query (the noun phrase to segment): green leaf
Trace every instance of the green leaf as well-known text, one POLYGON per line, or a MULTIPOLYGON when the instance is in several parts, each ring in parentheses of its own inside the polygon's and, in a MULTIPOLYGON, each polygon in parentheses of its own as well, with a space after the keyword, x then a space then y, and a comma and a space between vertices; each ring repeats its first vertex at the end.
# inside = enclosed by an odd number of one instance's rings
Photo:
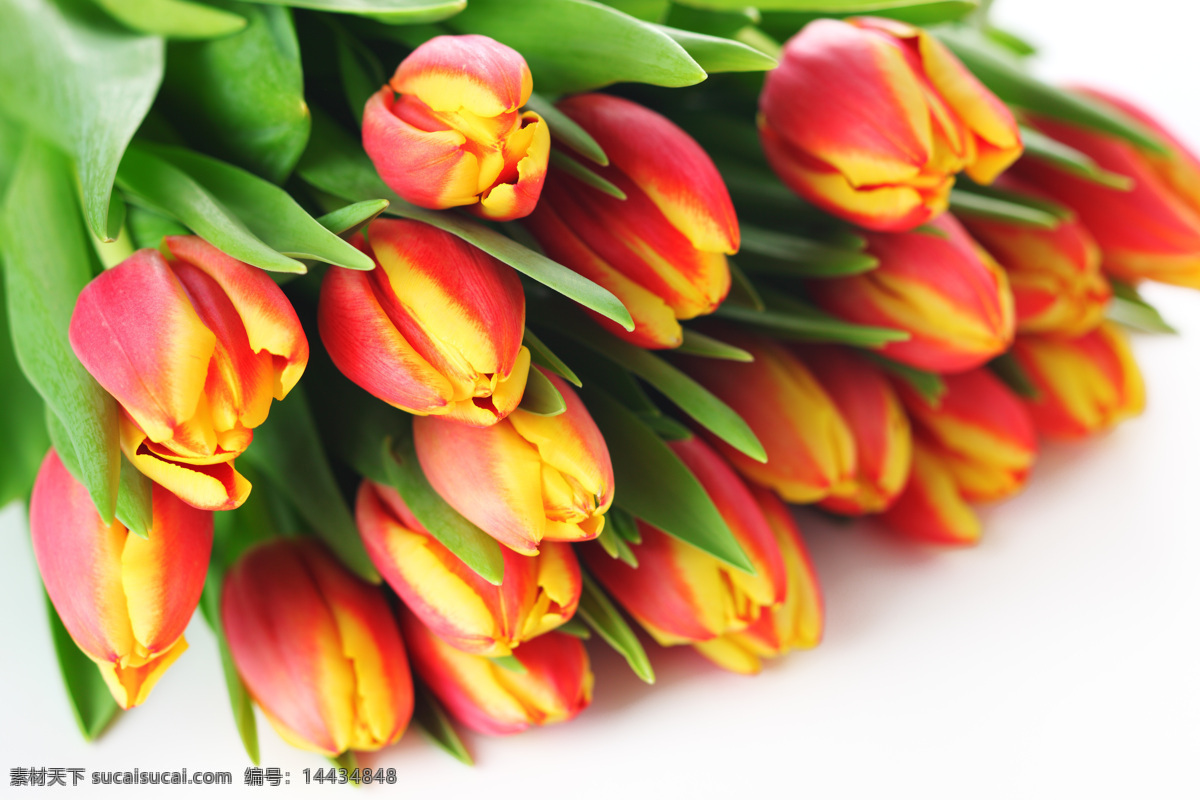
POLYGON ((753 573, 753 567, 722 517, 699 482, 683 463, 642 419, 613 400, 611 396, 589 384, 581 390, 586 406, 604 435, 613 463, 617 503, 634 516, 740 570, 753 573))
POLYGON ((386 82, 384 71, 380 62, 373 52, 342 27, 331 22, 330 26, 334 33, 340 74, 344 93, 351 113, 356 122, 361 126, 364 109, 367 102, 386 82))
POLYGON ((0 440, 5 443, 4 457, 0 459, 0 507, 28 495, 49 445, 49 440, 43 423, 44 405, 40 397, 21 372, 11 343, 3 282, 0 278, 0 382, 4 395, 3 411, 0 415, 0 440))
POLYGON ((1131 284, 1110 277, 1109 281, 1112 286, 1114 295, 1107 311, 1107 317, 1111 320, 1143 332, 1159 334, 1179 334, 1177 330, 1166 321, 1158 310, 1141 296, 1136 287, 1131 284))
POLYGON ((660 392, 698 423, 741 452, 760 462, 766 462, 765 450, 745 421, 729 406, 684 373, 650 351, 627 342, 611 334, 579 316, 570 317, 564 316, 552 320, 549 324, 581 345, 610 360, 639 377, 660 392))
MULTIPOLYGON (((127 529, 143 539, 149 538, 153 523, 152 494, 153 483, 141 473, 122 455, 120 467, 120 477, 115 516, 127 529)), ((58 417, 47 406, 43 416, 42 425, 36 426, 44 433, 48 433, 49 442, 54 448, 67 471, 77 480, 82 482, 78 458, 71 443, 69 432, 58 417)))
POLYGON ((549 162, 584 183, 623 202, 626 198, 626 194, 618 187, 583 164, 557 149, 553 149, 550 154, 549 162))
POLYGON ((736 306, 740 306, 757 311, 766 310, 765 302, 754 284, 737 262, 731 259, 727 261, 731 276, 731 288, 725 303, 736 306))
POLYGON ((556 107, 553 103, 534 92, 524 107, 539 114, 548 124, 552 139, 569 147, 580 155, 601 166, 606 166, 610 163, 607 155, 591 135, 577 123, 556 107))
POLYGON ((988 367, 998 377, 1014 392, 1021 397, 1035 400, 1041 395, 1037 386, 1011 352, 1006 352, 988 362, 988 367))
MULTIPOLYGON (((910 336, 907 332, 893 329, 848 323, 818 310, 798 304, 793 308, 773 308, 761 311, 728 304, 722 305, 713 315, 754 327, 778 337, 807 341, 832 342, 867 348, 879 348, 890 342, 907 340, 910 336)), ((773 303, 779 303, 779 297, 772 297, 773 303)))
POLYGON ((278 253, 259 238, 218 199, 188 173, 143 147, 134 145, 126 153, 117 176, 118 184, 131 201, 156 213, 177 219, 201 237, 231 257, 269 271, 293 273, 304 273, 308 269, 303 263, 278 253))
POLYGON ((945 383, 939 374, 918 369, 895 361, 871 352, 863 352, 862 355, 890 374, 906 383, 928 402, 935 406, 939 406, 946 391, 945 383))
POLYGON ((109 205, 115 174, 124 150, 152 104, 163 77, 163 39, 131 32, 109 19, 88 0, 6 0, 0 4, 0 30, 5 38, 0 46, 0 107, 64 149, 74 159, 84 198, 84 212, 90 228, 98 237, 109 239, 109 205))
MULTIPOLYGON (((978 0, 764 0, 754 4, 760 11, 771 12, 764 15, 762 26, 767 32, 781 40, 788 38, 809 22, 820 17, 842 18, 859 15, 870 15, 895 19, 918 25, 929 25, 960 20, 977 10, 980 4, 978 0)), ((701 5, 726 8, 736 4, 730 0, 684 0, 689 5, 701 5)))
POLYGON ((280 253, 294 258, 319 261, 352 269, 371 270, 375 266, 371 258, 323 226, 306 212, 285 190, 246 171, 185 148, 135 144, 134 148, 142 148, 185 172, 266 245, 280 253))
POLYGON ((120 469, 118 406, 111 396, 96 382, 77 359, 68 340, 68 330, 77 295, 93 276, 94 256, 83 225, 68 161, 62 154, 31 136, 27 141, 10 184, 0 222, 0 239, 4 243, 6 295, 13 348, 24 375, 65 425, 79 464, 80 477, 104 521, 111 522, 116 507, 120 469))
POLYGON ((127 226, 135 249, 145 248, 160 249, 164 236, 185 235, 189 233, 188 229, 181 225, 175 220, 138 206, 131 206, 127 214, 127 226))
POLYGON ((82 652, 70 636, 49 597, 43 593, 48 616, 48 621, 58 663, 71 706, 81 733, 87 741, 92 741, 99 737, 120 712, 119 706, 112 696, 95 662, 82 652))
POLYGON ((950 192, 950 210, 957 216, 975 217, 1000 222, 1019 225, 1041 229, 1052 230, 1060 224, 1061 218, 1031 204, 1026 203, 1015 193, 1006 199, 957 188, 950 192))
POLYGON ((474 766, 473 759, 455 730, 449 718, 428 687, 418 681, 414 681, 414 704, 413 719, 430 741, 467 766, 474 766))
POLYGON ((560 633, 576 637, 580 639, 587 640, 591 638, 591 631, 582 621, 575 618, 571 618, 557 627, 555 630, 560 633))
POLYGON ((278 183, 289 175, 304 150, 311 128, 311 117, 305 101, 299 49, 289 9, 223 0, 209 0, 212 4, 245 17, 249 25, 237 35, 203 42, 172 42, 160 106, 191 144, 278 183))
POLYGON ((385 451, 384 467, 388 478, 385 482, 397 490, 406 504, 423 527, 473 571, 493 585, 501 585, 504 573, 503 552, 499 543, 460 514, 442 499, 429 483, 418 462, 411 434, 395 444, 386 439, 380 442, 385 451))
POLYGON ((655 683, 655 675, 649 660, 634 631, 630 628, 613 603, 590 575, 584 572, 582 576, 582 590, 577 613, 600 637, 625 659, 635 674, 647 684, 655 683))
POLYGON ((757 8, 742 6, 727 10, 701 9, 678 3, 672 3, 664 24, 672 27, 722 37, 731 38, 736 34, 749 26, 757 25, 761 20, 761 15, 757 8))
POLYGON ((497 656, 488 658, 490 661, 506 671, 512 672, 518 674, 523 674, 527 673, 527 668, 513 655, 497 656))
POLYGON ((1092 129, 1128 140, 1134 144, 1164 154, 1168 149, 1154 134, 1139 123, 1117 111, 1079 94, 1044 83, 1021 69, 1007 53, 985 39, 976 31, 964 28, 944 28, 937 31, 937 35, 978 79, 1004 101, 1037 114, 1092 129))
POLYGON ((815 278, 838 277, 866 272, 878 267, 878 259, 857 249, 838 247, 824 242, 744 224, 741 227, 741 251, 743 256, 738 260, 754 272, 792 277, 815 278), (746 258, 745 253, 756 257, 746 258))
POLYGON ((1073 175, 1113 189, 1128 190, 1133 187, 1133 179, 1127 176, 1105 170, 1087 155, 1043 134, 1033 128, 1021 127, 1021 135, 1024 147, 1023 156, 1046 161, 1073 175))
POLYGON ((615 507, 606 515, 607 522, 606 529, 610 527, 614 534, 623 540, 632 544, 641 544, 642 537, 635 518, 623 508, 615 507))
POLYGON ((983 34, 989 39, 1015 55, 1022 58, 1037 55, 1037 49, 1033 44, 1011 31, 1003 29, 987 24, 982 29, 983 34))
POLYGON ((259 3, 281 5, 327 12, 369 17, 391 25, 411 25, 438 22, 459 13, 467 4, 467 0, 254 0, 259 3))
POLYGON ((135 31, 179 39, 208 39, 231 35, 246 27, 246 19, 238 15, 205 5, 184 0, 93 0, 114 18, 135 31))
POLYGON ((524 343, 530 350, 533 363, 539 364, 565 380, 578 387, 582 386, 582 382, 569 367, 536 336, 527 326, 524 333, 524 343))
MULTIPOLYGON (((239 737, 250 761, 257 766, 261 762, 257 732, 257 726, 251 698, 236 669, 224 630, 219 611, 221 592, 226 564, 233 562, 233 558, 222 559, 218 552, 211 561, 203 592, 200 606, 203 616, 217 639, 219 655, 231 709, 239 737)), ((242 510, 238 508, 235 512, 216 515, 214 520, 219 525, 242 510)))
POLYGON ((255 430, 253 443, 241 457, 265 475, 273 488, 289 500, 347 568, 369 582, 379 583, 381 579, 363 545, 353 517, 337 484, 321 443, 302 386, 296 385, 285 400, 273 403, 267 420, 255 430))
POLYGON ((749 363, 754 360, 752 354, 744 350, 688 328, 683 328, 683 343, 672 352, 676 353, 749 363))
POLYGON ((523 0, 519 4, 503 0, 471 0, 466 10, 446 23, 457 32, 485 34, 514 48, 526 58, 532 73, 535 87, 544 94, 574 93, 623 82, 635 82, 671 87, 688 86, 704 81, 706 73, 671 36, 651 24, 590 0, 523 0))
POLYGON ((775 59, 755 48, 731 39, 660 25, 656 27, 668 35, 684 48, 691 57, 708 73, 766 71, 774 68, 778 63, 775 59))
POLYGON ((638 566, 638 561, 628 543, 619 537, 606 526, 599 536, 595 541, 612 558, 620 560, 636 570, 638 566))
POLYGON ((556 416, 566 412, 566 404, 562 395, 549 379, 537 369, 530 369, 526 386, 519 407, 526 412, 541 416, 556 416))
POLYGON ((360 202, 351 204, 330 212, 318 218, 317 222, 333 233, 346 237, 352 235, 365 227, 387 208, 389 204, 388 200, 381 199, 360 202))
POLYGON ((385 198, 391 203, 386 213, 424 222, 452 234, 477 247, 529 277, 632 330, 633 322, 627 310, 612 293, 564 266, 461 214, 420 208, 404 201, 384 184, 360 146, 348 140, 346 134, 332 121, 320 114, 315 121, 312 141, 297 169, 303 179, 320 190, 350 201, 385 198))

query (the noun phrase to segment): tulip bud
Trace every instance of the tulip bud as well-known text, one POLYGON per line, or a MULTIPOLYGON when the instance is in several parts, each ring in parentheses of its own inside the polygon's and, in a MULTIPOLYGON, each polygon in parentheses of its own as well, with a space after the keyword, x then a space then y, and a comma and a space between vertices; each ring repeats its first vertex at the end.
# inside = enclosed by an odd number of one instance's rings
POLYGON ((557 627, 572 617, 580 599, 581 577, 577 560, 569 544, 543 541, 538 556, 528 557, 503 547, 504 568, 502 585, 489 584, 425 530, 393 489, 364 480, 358 492, 356 517, 366 549, 379 571, 412 611, 440 638, 464 652, 491 657, 507 655, 520 644, 557 627))
POLYGON ((905 486, 910 468, 912 447, 909 420, 898 397, 880 369, 848 348, 821 346, 805 346, 794 350, 831 398, 849 429, 855 446, 856 466, 852 479, 833 488, 828 496, 820 502, 822 507, 839 514, 856 515, 875 513, 886 509, 905 486))
POLYGON ((1010 496, 1023 488, 1037 455, 1037 440, 1033 422, 1019 397, 985 367, 967 372, 944 376, 945 391, 936 402, 931 402, 905 383, 898 381, 896 385, 915 427, 924 438, 937 447, 940 461, 951 473, 963 499, 972 502, 994 501, 1010 496))
POLYGON ((887 343, 880 351, 890 358, 918 368, 938 372, 959 372, 979 366, 1008 349, 1014 333, 1013 299, 1003 269, 969 237, 958 222, 947 213, 932 223, 945 237, 926 233, 867 234, 868 252, 881 262, 876 269, 857 275, 808 283, 810 296, 827 311, 854 323, 894 328, 909 332, 910 340, 887 343))
POLYGON ((881 520, 896 532, 912 540, 940 545, 968 545, 976 543, 982 534, 982 526, 974 511, 963 497, 955 477, 954 468, 947 462, 945 452, 919 432, 914 437, 913 461, 909 480, 903 492, 890 508, 881 514, 881 520))
POLYGON ((707 154, 688 134, 661 115, 631 101, 605 94, 587 94, 560 101, 558 108, 585 129, 604 150, 610 161, 609 167, 589 167, 623 191, 627 199, 619 200, 555 168, 546 179, 545 199, 525 223, 549 256, 611 291, 628 309, 636 326, 631 333, 600 315, 592 314, 606 329, 645 348, 674 348, 683 341, 679 321, 711 313, 727 295, 731 280, 726 254, 736 253, 740 241, 736 216, 723 180, 707 154))
POLYGON ((1016 122, 1004 104, 979 83, 940 42, 921 29, 897 21, 875 18, 856 18, 848 20, 817 19, 786 43, 779 67, 768 73, 760 99, 759 129, 764 151, 775 172, 796 194, 837 215, 872 230, 907 231, 945 212, 956 173, 963 170, 976 182, 989 183, 1019 156, 1022 148, 1016 122))
POLYGON ((192 508, 161 487, 152 488, 152 527, 146 540, 129 532, 119 521, 104 524, 85 489, 67 470, 52 449, 43 460, 31 497, 30 527, 35 558, 49 597, 72 639, 97 665, 116 702, 125 709, 141 704, 168 667, 188 648, 183 634, 201 596, 213 540, 212 514, 192 508))
MULTIPOLYGON (((1081 335, 1095 327, 1103 317, 1113 293, 1101 270, 1100 249, 1090 233, 1073 214, 1069 219, 1059 221, 1053 229, 1045 229, 977 217, 963 218, 963 226, 1005 269, 1013 296, 1017 331, 1023 333, 1053 333, 1066 336, 1081 335)), ((1045 197, 1039 192, 1006 176, 1003 185, 1036 198, 1045 197)))
POLYGON ((1080 439, 1113 427, 1120 422, 1139 415, 1145 407, 1145 389, 1142 377, 1125 335, 1115 324, 1105 322, 1087 335, 1071 339, 1058 337, 1020 336, 1014 345, 1013 355, 1037 388, 1039 396, 1025 401, 1037 431, 1048 438, 1066 440, 1080 439))
POLYGON ((272 399, 283 399, 304 372, 309 352, 307 340, 290 302, 265 272, 231 258, 196 236, 167 236, 163 240, 174 259, 167 260, 157 251, 144 248, 92 280, 79 295, 68 331, 72 348, 87 370, 122 405, 121 444, 126 457, 140 471, 194 507, 217 510, 235 508, 245 500, 251 485, 234 469, 234 460, 251 443, 254 428, 266 420, 272 399))
POLYGON ((524 670, 517 671, 498 664, 483 656, 462 652, 439 638, 414 615, 405 611, 400 615, 403 631, 411 653, 413 669, 454 718, 470 729, 484 734, 501 735, 521 732, 532 726, 548 725, 573 719, 591 703, 594 678, 586 651, 578 638, 562 633, 547 633, 524 643, 511 654, 524 670))
POLYGON ((1048 119, 1035 119, 1038 129, 1093 159, 1103 169, 1129 178, 1133 185, 1127 189, 1103 186, 1073 175, 1040 160, 1024 158, 1014 170, 1021 178, 1075 211, 1103 250, 1103 270, 1117 278, 1134 282, 1145 279, 1200 289, 1200 162, 1185 146, 1145 112, 1124 100, 1096 91, 1086 91, 1090 98, 1134 118, 1155 133, 1169 148, 1165 156, 1142 149, 1122 139, 1048 119))
POLYGON ((336 366, 348 378, 378 398, 410 413, 436 415, 474 426, 489 426, 508 415, 522 400, 531 354, 522 344, 526 303, 517 272, 459 238, 421 222, 377 219, 369 225, 370 253, 379 265, 369 273, 332 266, 322 284, 318 314, 321 339, 336 366))
POLYGON ((473 428, 433 417, 419 417, 414 420, 414 439, 419 462, 433 488, 458 512, 501 543, 526 556, 537 555, 541 541, 581 541, 596 538, 604 527, 604 515, 612 503, 614 487, 612 467, 605 440, 580 399, 565 381, 538 367, 564 397, 566 411, 556 416, 542 416, 519 408, 501 422, 488 428, 473 428))
POLYGON ((294 746, 332 756, 349 750, 374 751, 400 739, 413 711, 413 688, 405 651, 395 619, 381 590, 364 582, 344 569, 321 543, 310 539, 275 539, 246 552, 227 573, 222 593, 221 616, 233 661, 250 694, 281 737, 294 746))
POLYGON ((754 576, 738 570, 697 548, 639 520, 642 543, 629 545, 639 566, 635 567, 609 556, 596 544, 580 551, 591 573, 660 645, 699 644, 698 651, 724 668, 747 673, 758 671, 759 663, 754 656, 718 639, 747 629, 769 609, 784 602, 786 595, 786 564, 772 528, 747 487, 720 456, 697 438, 669 442, 672 449, 703 486, 755 570, 754 576))
POLYGON ((747 673, 758 672, 761 667, 760 659, 777 657, 793 649, 811 649, 821 642, 824 624, 824 604, 818 580, 800 531, 789 508, 768 490, 752 486, 751 491, 773 532, 783 558, 786 576, 786 595, 782 603, 763 610, 761 616, 744 630, 694 645, 697 650, 719 665, 732 671, 747 673))
POLYGON ((773 489, 788 502, 805 503, 820 501, 831 494, 852 490, 857 468, 855 442, 850 429, 828 392, 795 354, 776 341, 740 330, 721 327, 718 331, 722 339, 753 354, 754 360, 749 363, 694 357, 679 358, 679 363, 686 372, 740 414, 764 447, 768 460, 761 464, 719 440, 712 440, 716 447, 750 482, 773 489))
POLYGON ((538 201, 546 171, 550 147, 549 128, 537 113, 518 110, 530 99, 533 78, 523 57, 511 48, 483 35, 438 36, 420 45, 400 64, 389 84, 369 99, 363 114, 363 145, 384 182, 404 199, 421 207, 437 209, 465 206, 478 215, 492 220, 511 220, 528 215, 538 201))

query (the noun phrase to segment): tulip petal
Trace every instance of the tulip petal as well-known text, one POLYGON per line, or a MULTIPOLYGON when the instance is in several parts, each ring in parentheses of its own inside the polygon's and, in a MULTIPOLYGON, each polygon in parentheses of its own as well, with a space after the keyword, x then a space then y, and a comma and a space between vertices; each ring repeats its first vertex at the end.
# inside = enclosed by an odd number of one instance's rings
POLYGON ((133 466, 156 483, 162 486, 193 507, 208 510, 229 510, 239 507, 249 495, 251 484, 234 469, 232 454, 224 454, 225 461, 205 464, 190 464, 185 461, 166 458, 153 450, 145 435, 129 420, 123 417, 121 423, 121 437, 122 451, 133 466))
POLYGON ((880 517, 889 527, 906 537, 928 543, 946 545, 971 545, 979 540, 982 530, 978 517, 962 497, 951 469, 942 461, 942 455, 937 448, 918 437, 914 442, 912 472, 907 487, 896 502, 880 517))
POLYGON ((437 36, 421 44, 398 66, 390 85, 397 93, 414 95, 435 110, 445 112, 464 110, 482 117, 492 117, 515 110, 527 102, 532 91, 532 76, 524 59, 517 51, 486 36, 478 35, 437 36))

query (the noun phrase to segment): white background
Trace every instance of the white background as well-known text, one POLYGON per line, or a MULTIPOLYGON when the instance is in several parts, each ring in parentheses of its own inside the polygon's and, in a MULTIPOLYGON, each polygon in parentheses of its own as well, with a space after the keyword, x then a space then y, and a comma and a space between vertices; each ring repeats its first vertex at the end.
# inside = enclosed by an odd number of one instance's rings
MULTIPOLYGON (((986 511, 986 539, 973 551, 935 552, 896 543, 865 526, 838 529, 802 516, 829 605, 826 642, 816 651, 792 655, 753 679, 721 673, 687 650, 651 650, 659 684, 645 687, 603 646, 591 648, 598 675, 594 705, 573 723, 503 739, 470 738, 478 767, 466 769, 410 731, 399 745, 362 763, 399 770, 392 797, 567 797, 802 796, 813 798, 1197 798, 1200 786, 1200 295, 1155 287, 1148 294, 1184 333, 1180 338, 1139 337, 1135 346, 1149 386, 1149 412, 1110 436, 1078 446, 1047 448, 1024 496, 986 511)), ((80 740, 58 678, 22 512, 13 506, 0 514, 1 782, 4 796, 41 796, 42 789, 8 789, 8 770, 18 766, 77 766, 92 770, 229 770, 234 787, 121 787, 120 796, 335 795, 347 788, 298 786, 302 769, 326 766, 320 758, 286 747, 260 717, 262 763, 291 772, 289 789, 241 787, 246 762, 230 717, 213 640, 198 616, 187 633, 191 648, 158 684, 148 705, 127 714, 95 745, 80 740)), ((1082 80, 1135 96, 1195 145, 1200 145, 1200 100, 1195 89, 1200 4, 1165 0, 997 0, 997 19, 1043 45, 1042 72, 1049 77, 1082 80)), ((62 796, 101 796, 106 789, 89 785, 62 791, 62 796)))

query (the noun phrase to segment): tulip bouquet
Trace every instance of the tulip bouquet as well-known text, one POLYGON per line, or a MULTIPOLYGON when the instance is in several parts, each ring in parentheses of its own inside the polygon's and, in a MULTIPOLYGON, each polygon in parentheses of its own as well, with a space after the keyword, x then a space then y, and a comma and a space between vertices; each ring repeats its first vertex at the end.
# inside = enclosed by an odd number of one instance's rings
POLYGON ((654 681, 647 645, 688 645, 719 667, 743 673, 822 640, 823 597, 789 503, 844 517, 868 516, 915 545, 971 545, 982 533, 975 506, 1014 496, 1029 479, 1041 440, 1091 437, 1142 411, 1145 390, 1124 330, 1171 331, 1136 288, 1145 279, 1200 288, 1200 160, 1129 100, 1040 82, 1024 63, 1033 50, 970 0, 772 0, 758 9, 718 0, 8 0, 0 4, 0 253, 3 269, 0 338, 6 453, 0 464, 0 503, 28 497, 31 538, 66 687, 85 737, 97 737, 121 710, 140 705, 187 646, 182 633, 198 607, 217 637, 237 731, 257 761, 256 705, 284 741, 352 765, 354 754, 394 744, 413 720, 440 746, 469 762, 459 728, 500 735, 573 718, 590 704, 595 681, 586 647, 614 647, 643 680, 654 681))

